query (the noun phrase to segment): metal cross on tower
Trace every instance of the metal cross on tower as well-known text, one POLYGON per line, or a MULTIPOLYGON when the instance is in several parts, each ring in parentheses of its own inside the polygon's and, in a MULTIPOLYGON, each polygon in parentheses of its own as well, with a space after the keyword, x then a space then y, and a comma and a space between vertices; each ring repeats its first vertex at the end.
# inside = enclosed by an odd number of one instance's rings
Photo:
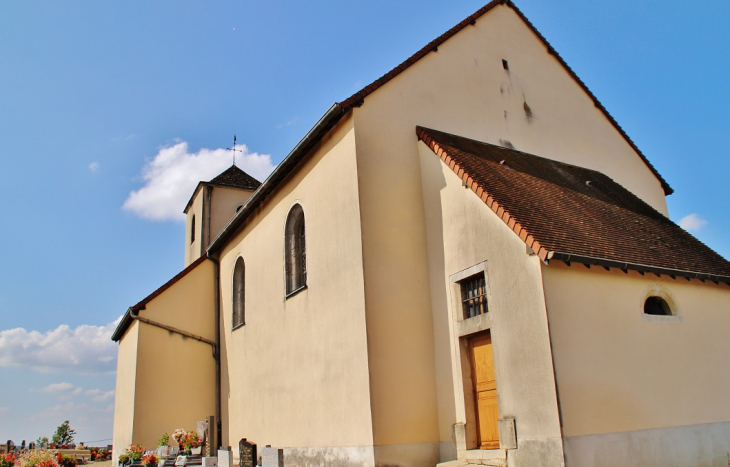
POLYGON ((234 143, 232 148, 225 148, 233 152, 233 165, 235 165, 235 154, 236 152, 240 152, 242 153, 244 151, 236 149, 236 136, 234 133, 234 143))

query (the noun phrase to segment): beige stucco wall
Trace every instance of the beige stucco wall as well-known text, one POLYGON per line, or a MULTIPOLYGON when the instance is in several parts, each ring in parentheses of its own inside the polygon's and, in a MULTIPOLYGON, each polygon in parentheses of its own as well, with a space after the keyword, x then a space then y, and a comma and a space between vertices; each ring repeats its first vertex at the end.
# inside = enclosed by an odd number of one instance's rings
POLYGON ((292 457, 326 452, 337 465, 372 465, 372 440, 362 267, 353 121, 346 117, 316 149, 314 155, 283 185, 221 253, 221 290, 224 363, 224 422, 223 443, 237 447, 240 439, 245 437, 259 444, 291 448, 316 448, 288 451, 292 457), (285 300, 284 261, 284 233, 286 217, 294 203, 300 203, 304 210, 306 226, 307 289, 285 300), (245 262, 245 326, 231 331, 232 275, 235 261, 241 255, 245 262))
POLYGON ((254 191, 220 186, 214 186, 211 197, 210 235, 210 243, 214 240, 221 231, 235 215, 237 207, 245 203, 252 195, 254 191))
POLYGON ((467 27, 365 99, 361 107, 354 109, 363 239, 370 364, 373 386, 374 435, 376 444, 436 442, 445 436, 437 426, 435 357, 440 351, 434 345, 426 248, 426 226, 415 127, 421 125, 496 144, 506 140, 520 150, 605 172, 661 211, 667 212, 661 185, 639 157, 544 46, 509 7, 497 6, 471 26, 467 27), (529 120, 523 108, 527 101, 533 115, 529 120), (502 59, 509 60, 509 73, 502 68, 502 59))
POLYGON ((398 200, 406 201, 416 197, 403 195, 410 192, 418 173, 411 173, 415 163, 414 126, 420 125, 495 144, 508 140, 517 150, 601 171, 665 214, 666 205, 660 183, 616 129, 538 39, 509 7, 500 4, 478 19, 475 25, 464 29, 365 99, 363 106, 355 110, 361 175, 368 175, 379 167, 390 173, 390 178, 368 177, 378 189, 361 183, 361 197, 364 213, 376 208, 366 207, 371 198, 386 200, 397 210, 398 200), (526 102, 533 117, 528 120, 524 107, 526 102), (502 69, 503 58, 509 62, 509 71, 502 69))
POLYGON ((610 271, 595 267, 588 269, 578 263, 569 267, 560 262, 543 267, 545 290, 564 427, 566 437, 730 421, 730 401, 726 395, 730 383, 730 344, 725 331, 730 328, 730 287, 677 278, 610 271), (677 317, 648 317, 643 314, 644 299, 652 290, 666 293, 676 305, 677 317))
POLYGON ((186 267, 200 257, 202 253, 202 248, 204 221, 203 210, 206 187, 202 186, 195 194, 194 200, 186 215, 185 244, 185 260, 184 267, 186 267), (191 226, 193 215, 195 218, 195 241, 191 243, 191 226))
MULTIPOLYGON (((115 422, 114 431, 115 457, 132 442, 140 443, 147 449, 153 449, 164 431, 170 433, 177 428, 194 429, 197 422, 215 414, 215 363, 212 346, 148 324, 135 321, 120 342, 117 391, 119 395, 115 399, 115 422)), ((139 313, 140 317, 170 326, 215 341, 214 313, 214 263, 206 260, 151 301, 139 313)))
POLYGON ((137 349, 139 330, 139 323, 135 322, 128 329, 119 343, 118 353, 113 430, 113 449, 112 458, 115 466, 119 456, 132 442, 135 412, 134 408, 136 393, 137 349))
POLYGON ((445 447, 452 445, 452 425, 474 423, 469 376, 470 365, 461 347, 469 334, 489 329, 492 337, 500 418, 515 418, 519 449, 513 455, 511 465, 560 465, 562 461, 559 417, 551 357, 547 318, 544 302, 539 258, 528 253, 522 240, 480 199, 423 143, 418 142, 428 243, 428 266, 436 360, 436 379, 438 391, 439 439, 443 444, 442 457, 449 455, 445 447), (458 286, 450 278, 456 274, 485 261, 488 286, 489 313, 483 317, 463 320, 458 286))

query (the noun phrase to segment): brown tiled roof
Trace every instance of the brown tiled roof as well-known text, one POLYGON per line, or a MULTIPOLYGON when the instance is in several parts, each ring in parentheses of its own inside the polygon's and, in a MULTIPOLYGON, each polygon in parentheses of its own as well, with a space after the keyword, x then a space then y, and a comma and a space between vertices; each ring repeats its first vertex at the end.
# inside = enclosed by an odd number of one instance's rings
POLYGON ((208 182, 214 184, 246 189, 255 190, 262 184, 260 182, 233 164, 232 166, 208 182))
POLYGON ((535 27, 515 5, 511 0, 494 0, 487 4, 446 32, 429 43, 410 57, 384 75, 340 103, 345 110, 362 105, 365 98, 374 91, 382 86, 429 53, 437 50, 438 46, 466 27, 475 23, 477 19, 498 5, 503 4, 511 8, 543 43, 549 53, 555 57, 568 73, 588 95, 594 103, 595 107, 602 111, 607 118, 627 142, 637 153, 660 182, 666 195, 673 194, 673 190, 631 139, 595 96, 535 27))
POLYGON ((607 176, 596 171, 429 129, 417 127, 417 136, 437 155, 544 261, 554 259, 662 274, 720 281, 730 284, 730 263, 656 210, 607 176))

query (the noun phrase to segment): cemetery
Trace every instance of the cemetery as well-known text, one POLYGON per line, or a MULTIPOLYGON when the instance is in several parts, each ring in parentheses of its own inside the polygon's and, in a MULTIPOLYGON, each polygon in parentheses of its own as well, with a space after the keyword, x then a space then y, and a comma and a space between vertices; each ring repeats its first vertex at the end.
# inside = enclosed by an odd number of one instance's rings
POLYGON ((158 441, 157 447, 153 450, 147 449, 137 443, 130 445, 117 459, 119 467, 134 467, 138 466, 151 467, 187 467, 192 466, 211 467, 284 467, 284 450, 267 445, 259 449, 256 443, 245 438, 240 439, 238 446, 238 465, 234 466, 234 452, 230 446, 214 449, 215 444, 215 432, 210 430, 210 426, 215 428, 214 417, 210 416, 207 420, 198 422, 195 430, 189 432, 181 428, 175 429, 171 435, 164 433, 158 441))

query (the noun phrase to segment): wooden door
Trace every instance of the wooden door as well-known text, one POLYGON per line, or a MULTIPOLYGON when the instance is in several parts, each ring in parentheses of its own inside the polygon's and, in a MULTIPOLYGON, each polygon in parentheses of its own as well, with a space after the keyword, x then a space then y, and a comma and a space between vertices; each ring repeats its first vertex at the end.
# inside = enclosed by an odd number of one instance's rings
POLYGON ((497 421, 499 417, 497 401, 497 396, 491 337, 488 332, 469 339, 472 362, 472 376, 474 391, 477 425, 478 447, 482 449, 499 449, 499 441, 497 421))

